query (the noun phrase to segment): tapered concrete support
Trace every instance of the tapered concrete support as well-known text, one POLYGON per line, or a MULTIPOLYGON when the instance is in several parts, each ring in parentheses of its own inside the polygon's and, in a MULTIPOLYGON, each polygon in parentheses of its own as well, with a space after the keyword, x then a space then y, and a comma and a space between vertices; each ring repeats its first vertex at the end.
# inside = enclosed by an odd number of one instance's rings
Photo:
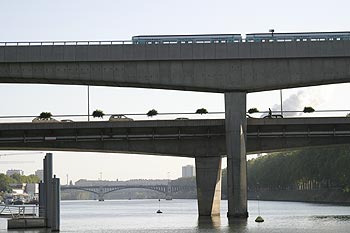
POLYGON ((221 186, 221 159, 220 155, 215 157, 201 157, 195 158, 196 173, 197 191, 197 195, 199 216, 207 216, 220 215, 221 186))
POLYGON ((246 156, 246 131, 247 127, 246 112, 246 92, 231 92, 229 93, 225 93, 225 117, 226 139, 227 161, 227 170, 228 202, 228 212, 226 216, 236 218, 248 218, 247 205, 247 179, 246 156))

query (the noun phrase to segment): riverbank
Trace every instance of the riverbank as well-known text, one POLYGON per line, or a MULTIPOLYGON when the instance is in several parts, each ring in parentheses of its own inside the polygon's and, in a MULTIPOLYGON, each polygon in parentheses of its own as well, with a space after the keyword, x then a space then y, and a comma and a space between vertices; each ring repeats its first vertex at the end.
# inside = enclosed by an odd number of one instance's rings
POLYGON ((261 200, 270 201, 290 201, 303 202, 324 203, 335 204, 346 205, 350 205, 350 193, 346 193, 339 189, 332 190, 280 190, 266 191, 252 192, 248 192, 248 199, 253 200, 257 200, 257 199, 261 200))

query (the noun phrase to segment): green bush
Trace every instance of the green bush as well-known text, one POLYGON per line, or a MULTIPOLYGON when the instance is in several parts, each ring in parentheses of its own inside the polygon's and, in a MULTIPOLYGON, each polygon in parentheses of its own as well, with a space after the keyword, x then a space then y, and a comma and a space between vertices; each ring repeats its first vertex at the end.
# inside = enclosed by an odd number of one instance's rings
POLYGON ((40 119, 48 119, 52 117, 52 114, 49 112, 42 112, 39 116, 40 119))
POLYGON ((205 114, 206 114, 209 112, 204 108, 199 108, 201 109, 197 109, 195 113, 198 114, 202 114, 200 115, 205 114))
POLYGON ((105 115, 102 110, 95 109, 97 110, 93 111, 92 116, 95 118, 103 118, 104 114, 105 115))
POLYGON ((249 114, 256 113, 260 111, 256 108, 250 108, 248 111, 249 114))
POLYGON ((304 108, 303 112, 306 113, 311 113, 315 111, 314 108, 310 107, 304 107, 304 108))
POLYGON ((147 113, 147 116, 150 117, 156 116, 158 114, 157 110, 153 109, 151 111, 150 109, 147 113))

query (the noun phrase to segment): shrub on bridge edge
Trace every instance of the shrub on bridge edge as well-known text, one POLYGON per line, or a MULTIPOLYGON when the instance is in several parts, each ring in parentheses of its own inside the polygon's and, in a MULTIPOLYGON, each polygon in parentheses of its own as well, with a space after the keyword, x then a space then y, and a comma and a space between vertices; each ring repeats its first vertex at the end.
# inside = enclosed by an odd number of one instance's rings
POLYGON ((157 110, 153 109, 151 111, 150 109, 147 113, 147 116, 150 117, 152 117, 158 115, 158 114, 157 110))
POLYGON ((199 108, 201 109, 197 109, 195 113, 198 114, 202 114, 200 115, 205 114, 206 114, 209 112, 204 108, 199 108))
POLYGON ((51 112, 44 112, 40 113, 40 114, 38 118, 41 119, 50 119, 52 116, 51 112))
POLYGON ((249 114, 256 113, 257 113, 260 111, 256 108, 250 108, 248 111, 249 114))
POLYGON ((103 118, 104 114, 105 115, 102 110, 95 109, 97 110, 93 111, 92 116, 95 118, 103 118))
POLYGON ((309 106, 310 107, 304 107, 304 108, 303 112, 306 113, 311 113, 315 111, 314 108, 313 108, 309 106))

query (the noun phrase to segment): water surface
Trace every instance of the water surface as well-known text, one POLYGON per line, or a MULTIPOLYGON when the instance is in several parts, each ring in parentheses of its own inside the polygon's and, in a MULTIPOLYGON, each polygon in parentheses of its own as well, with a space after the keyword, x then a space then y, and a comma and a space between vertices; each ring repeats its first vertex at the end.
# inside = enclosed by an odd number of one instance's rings
MULTIPOLYGON (((333 232, 335 233, 350 232, 350 206, 341 206, 292 202, 280 202, 260 201, 259 206, 257 201, 248 201, 248 207, 250 216, 247 220, 239 221, 229 221, 226 216, 227 208, 227 201, 222 201, 221 206, 221 216, 212 218, 204 218, 198 219, 197 212, 197 204, 196 200, 174 200, 170 201, 160 200, 160 207, 162 214, 155 213, 159 208, 159 204, 158 200, 108 200, 103 202, 93 201, 61 201, 61 232, 134 232, 143 232, 147 233, 156 232, 168 232, 172 233, 179 232, 189 233, 196 232, 233 232, 242 233, 264 232, 268 233, 281 232, 305 232, 318 233, 333 232), (265 223, 257 223, 254 221, 258 214, 260 205, 260 214, 264 219, 265 223)), ((7 232, 7 228, 6 219, 0 219, 0 232, 7 232)), ((24 232, 49 232, 44 230, 28 230, 24 232)), ((12 232, 22 232, 24 231, 9 231, 12 232)))

